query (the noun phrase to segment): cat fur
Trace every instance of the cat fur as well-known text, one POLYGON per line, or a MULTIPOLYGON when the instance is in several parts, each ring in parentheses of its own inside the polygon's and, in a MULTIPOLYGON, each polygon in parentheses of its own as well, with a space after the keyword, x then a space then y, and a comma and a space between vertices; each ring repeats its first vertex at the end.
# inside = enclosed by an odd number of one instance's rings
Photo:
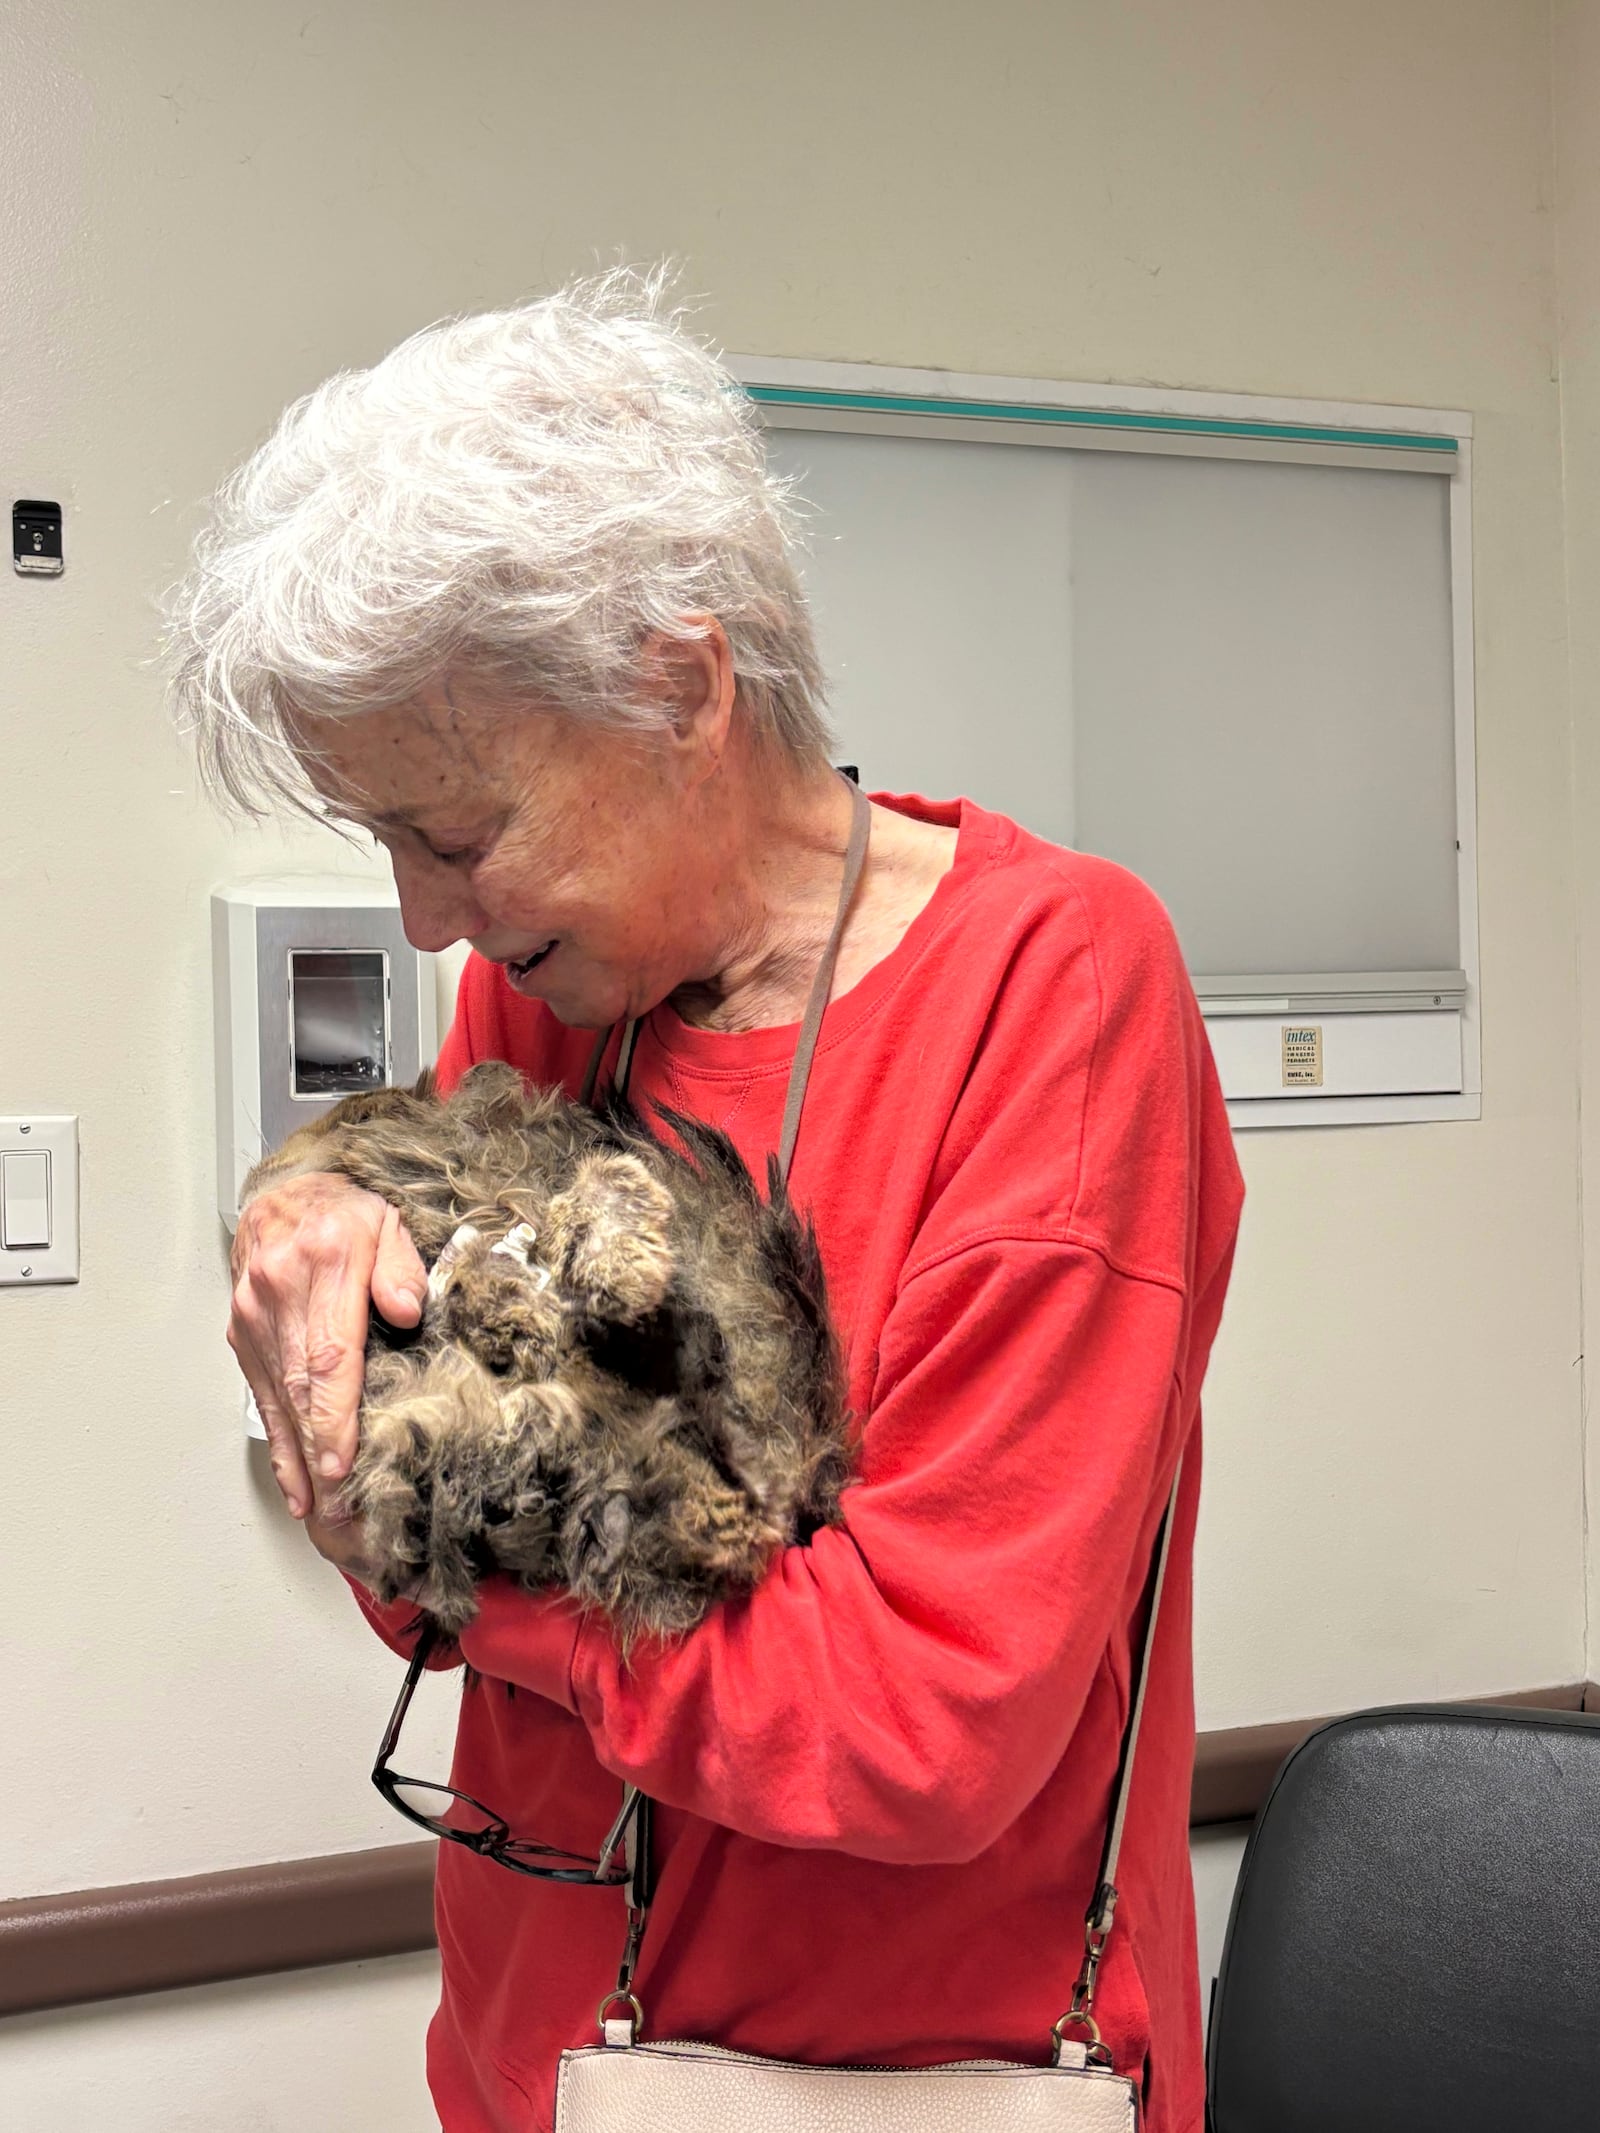
POLYGON ((841 1364, 814 1233, 794 1212, 774 1163, 765 1200, 725 1134, 663 1110, 682 1152, 658 1138, 621 1102, 595 1112, 551 1091, 529 1091, 511 1066, 483 1064, 442 1100, 430 1082, 351 1095, 296 1133, 246 1180, 246 1199, 301 1173, 336 1172, 397 1208, 430 1274, 429 1296, 415 1332, 371 1322, 357 1456, 339 1506, 362 1521, 380 1598, 410 1593, 447 1633, 473 1618, 479 1579, 503 1571, 530 1589, 561 1588, 610 1616, 625 1641, 690 1628, 713 1602, 753 1588, 776 1550, 839 1520, 850 1442, 841 1364))

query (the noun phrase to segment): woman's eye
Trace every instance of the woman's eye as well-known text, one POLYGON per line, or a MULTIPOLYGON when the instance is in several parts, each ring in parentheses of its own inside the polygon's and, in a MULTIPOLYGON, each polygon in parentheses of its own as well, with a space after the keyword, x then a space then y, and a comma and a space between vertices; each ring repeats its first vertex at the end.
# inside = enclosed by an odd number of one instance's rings
POLYGON ((469 864, 476 855, 474 848, 466 847, 443 849, 427 843, 425 847, 431 857, 443 864, 454 866, 469 864))

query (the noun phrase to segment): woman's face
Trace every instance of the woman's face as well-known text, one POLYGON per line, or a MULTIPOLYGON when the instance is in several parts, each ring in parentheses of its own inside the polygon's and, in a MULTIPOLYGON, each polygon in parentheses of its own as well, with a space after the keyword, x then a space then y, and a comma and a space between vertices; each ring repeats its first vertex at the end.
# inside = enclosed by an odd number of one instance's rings
POLYGON ((338 815, 370 830, 389 851, 407 937, 419 949, 438 952, 461 939, 506 969, 513 990, 545 1001, 567 1025, 595 1029, 651 1008, 680 985, 713 969, 716 945, 696 933, 711 908, 696 752, 673 732, 635 736, 528 709, 466 708, 442 693, 426 701, 343 719, 301 718, 293 730, 319 791, 338 815))

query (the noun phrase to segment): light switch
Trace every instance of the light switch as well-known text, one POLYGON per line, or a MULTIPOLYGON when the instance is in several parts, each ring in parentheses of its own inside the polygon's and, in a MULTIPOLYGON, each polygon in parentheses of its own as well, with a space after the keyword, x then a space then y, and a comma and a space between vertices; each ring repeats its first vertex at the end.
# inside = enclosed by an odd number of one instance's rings
POLYGON ((78 1119, 74 1116, 33 1114, 0 1118, 0 1287, 37 1288, 79 1281, 78 1119))
POLYGON ((12 1152, 0 1157, 0 1246, 9 1251, 49 1248, 51 1240, 50 1203, 50 1157, 47 1150, 32 1152, 12 1152))

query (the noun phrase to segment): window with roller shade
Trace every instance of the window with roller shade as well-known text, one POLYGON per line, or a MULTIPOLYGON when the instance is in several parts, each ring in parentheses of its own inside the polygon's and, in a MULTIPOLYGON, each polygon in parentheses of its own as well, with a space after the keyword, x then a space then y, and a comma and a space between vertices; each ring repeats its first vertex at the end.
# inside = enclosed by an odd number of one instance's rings
POLYGON ((753 382, 775 466, 793 479, 810 519, 806 568, 842 751, 872 787, 974 797, 1054 840, 1113 857, 1146 878, 1167 903, 1198 986, 1237 1122, 1279 1124, 1475 1115, 1477 1040, 1470 810, 1471 716, 1464 427, 1378 431, 1370 423, 1231 419, 1140 410, 1116 413, 1023 403, 1012 380, 989 402, 753 382))

